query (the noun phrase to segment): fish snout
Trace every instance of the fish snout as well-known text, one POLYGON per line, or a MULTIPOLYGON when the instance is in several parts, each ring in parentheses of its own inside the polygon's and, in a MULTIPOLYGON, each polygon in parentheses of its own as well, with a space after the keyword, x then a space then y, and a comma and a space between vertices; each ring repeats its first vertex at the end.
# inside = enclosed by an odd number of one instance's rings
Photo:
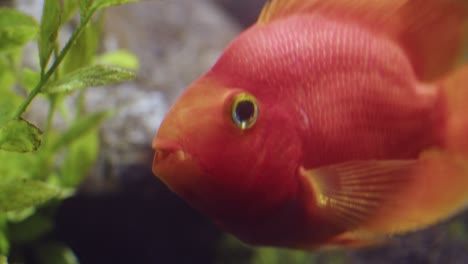
POLYGON ((177 162, 182 162, 185 158, 185 153, 180 145, 175 142, 171 140, 166 139, 162 139, 157 137, 153 142, 152 147, 155 151, 153 162, 153 172, 156 176, 160 177, 167 174, 173 174, 174 167, 177 167, 177 162))
POLYGON ((170 157, 171 155, 175 155, 176 156, 181 160, 185 159, 185 153, 180 145, 174 142, 169 140, 156 138, 153 143, 152 146, 155 151, 153 166, 157 165, 162 162, 166 159, 170 157))
POLYGON ((187 151, 183 149, 181 145, 171 140, 160 138, 156 138, 153 142, 152 146, 155 151, 152 168, 153 174, 166 184, 171 190, 184 197, 191 193, 193 189, 197 189, 200 179, 204 176, 197 163, 187 151))

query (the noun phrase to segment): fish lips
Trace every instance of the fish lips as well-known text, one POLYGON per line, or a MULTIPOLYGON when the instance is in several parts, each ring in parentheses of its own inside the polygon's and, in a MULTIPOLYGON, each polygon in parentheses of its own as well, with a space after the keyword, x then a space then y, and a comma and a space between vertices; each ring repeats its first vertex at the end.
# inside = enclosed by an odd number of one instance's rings
POLYGON ((172 140, 160 138, 156 138, 153 142, 152 146, 155 151, 153 162, 152 170, 155 176, 159 178, 170 189, 187 201, 199 200, 195 197, 199 196, 193 191, 198 190, 197 186, 200 186, 204 174, 192 155, 185 151, 180 144, 172 140))

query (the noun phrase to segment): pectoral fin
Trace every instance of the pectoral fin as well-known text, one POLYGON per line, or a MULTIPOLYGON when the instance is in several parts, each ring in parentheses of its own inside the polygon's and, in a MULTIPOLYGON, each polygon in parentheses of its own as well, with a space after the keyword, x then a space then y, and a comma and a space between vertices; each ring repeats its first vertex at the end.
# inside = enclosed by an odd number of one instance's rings
POLYGON ((417 161, 411 160, 396 160, 394 161, 354 161, 323 167, 317 169, 309 170, 301 169, 301 174, 308 179, 316 198, 316 205, 319 210, 321 215, 331 223, 337 225, 343 230, 351 230, 363 225, 370 221, 383 208, 390 205, 396 200, 401 191, 414 182, 414 170, 417 165, 417 161))
POLYGON ((423 152, 418 160, 372 161, 353 161, 311 170, 301 169, 301 174, 307 179, 315 198, 315 207, 321 217, 337 230, 344 230, 340 234, 329 241, 329 245, 356 245, 376 242, 394 234, 401 234, 427 227, 453 216, 468 207, 468 161, 463 157, 435 149, 423 152))

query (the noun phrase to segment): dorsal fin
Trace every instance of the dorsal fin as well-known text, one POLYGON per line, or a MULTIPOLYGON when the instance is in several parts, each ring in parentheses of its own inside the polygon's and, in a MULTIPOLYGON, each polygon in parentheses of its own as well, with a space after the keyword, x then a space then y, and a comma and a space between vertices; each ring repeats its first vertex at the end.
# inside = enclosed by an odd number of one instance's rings
MULTIPOLYGON (((364 21, 369 21, 383 16, 392 16, 400 8, 406 4, 407 0, 381 0, 377 1, 373 0, 269 0, 264 6, 257 22, 261 24, 292 15, 297 14, 318 13, 328 15, 336 15, 340 14, 346 17, 357 18, 364 21), (362 18, 363 14, 368 18, 362 18)), ((430 2, 435 0, 426 0, 430 2)))
POLYGON ((347 21, 359 24, 395 40, 406 52, 410 58, 418 78, 423 81, 433 81, 448 73, 460 61, 466 47, 464 42, 467 29, 468 1, 464 0, 270 0, 265 5, 257 22, 259 24, 265 24, 278 19, 297 14, 319 14, 343 21, 347 21))

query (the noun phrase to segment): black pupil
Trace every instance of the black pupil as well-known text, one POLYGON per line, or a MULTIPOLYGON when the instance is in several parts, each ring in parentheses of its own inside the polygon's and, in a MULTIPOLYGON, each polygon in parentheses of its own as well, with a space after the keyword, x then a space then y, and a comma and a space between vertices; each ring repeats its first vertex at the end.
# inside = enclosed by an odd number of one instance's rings
POLYGON ((253 117, 254 116, 255 108, 254 104, 250 101, 242 101, 237 104, 235 112, 236 114, 237 119, 242 122, 247 121, 253 117))

